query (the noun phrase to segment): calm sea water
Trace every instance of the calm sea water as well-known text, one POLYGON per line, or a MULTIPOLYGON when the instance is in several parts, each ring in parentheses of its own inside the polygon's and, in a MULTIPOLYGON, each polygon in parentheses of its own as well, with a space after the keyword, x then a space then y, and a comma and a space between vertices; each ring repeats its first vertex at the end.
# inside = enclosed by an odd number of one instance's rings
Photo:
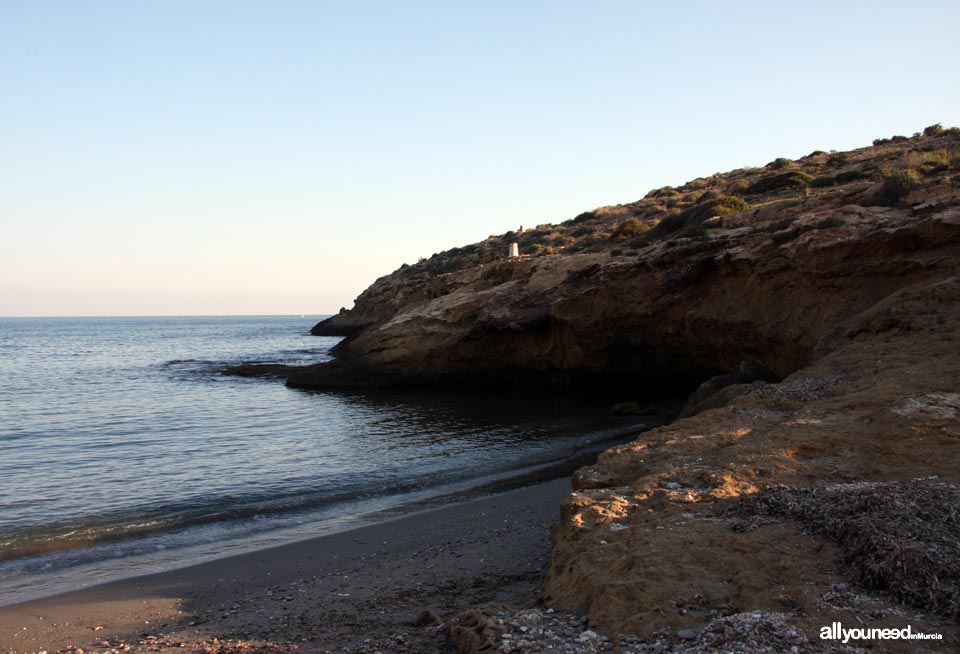
POLYGON ((217 372, 225 366, 246 361, 301 363, 323 361, 339 339, 307 335, 318 317, 165 318, 0 319, 0 603, 8 603, 120 577, 150 572, 340 529, 394 510, 566 457, 617 427, 604 410, 611 401, 529 393, 411 392, 324 393, 289 390, 279 381, 224 377, 217 372))

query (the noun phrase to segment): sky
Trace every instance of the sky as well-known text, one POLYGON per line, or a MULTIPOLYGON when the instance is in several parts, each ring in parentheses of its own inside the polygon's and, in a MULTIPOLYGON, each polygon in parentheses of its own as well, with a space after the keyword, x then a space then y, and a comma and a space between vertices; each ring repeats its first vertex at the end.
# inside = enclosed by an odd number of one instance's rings
POLYGON ((930 124, 959 125, 960 2, 937 2, 506 2, 244 1, 86 2, 0 2, 0 316, 325 314, 346 306, 376 278, 431 254, 524 226, 563 221, 594 207, 636 200, 653 188, 812 151, 861 147, 878 137, 913 133, 930 124))

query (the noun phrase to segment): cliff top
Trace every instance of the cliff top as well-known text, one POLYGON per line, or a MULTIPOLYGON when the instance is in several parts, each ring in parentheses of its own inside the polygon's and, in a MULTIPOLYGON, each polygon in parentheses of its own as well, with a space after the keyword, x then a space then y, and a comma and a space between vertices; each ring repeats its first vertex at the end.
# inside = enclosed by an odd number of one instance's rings
POLYGON ((781 233, 776 239, 795 238, 797 230, 784 232, 801 208, 848 205, 897 207, 916 191, 949 183, 960 169, 960 127, 944 128, 937 123, 910 137, 896 136, 875 140, 871 146, 845 152, 815 151, 796 160, 778 158, 761 167, 745 168, 695 179, 680 186, 656 188, 634 202, 600 207, 556 224, 546 224, 490 236, 484 241, 440 252, 381 277, 356 299, 354 308, 316 325, 313 334, 349 335, 369 325, 386 320, 401 307, 430 298, 429 288, 440 294, 453 273, 509 259, 509 244, 518 243, 521 260, 535 260, 574 254, 597 253, 613 257, 637 257, 646 250, 665 241, 709 239, 719 229, 750 226, 781 233))

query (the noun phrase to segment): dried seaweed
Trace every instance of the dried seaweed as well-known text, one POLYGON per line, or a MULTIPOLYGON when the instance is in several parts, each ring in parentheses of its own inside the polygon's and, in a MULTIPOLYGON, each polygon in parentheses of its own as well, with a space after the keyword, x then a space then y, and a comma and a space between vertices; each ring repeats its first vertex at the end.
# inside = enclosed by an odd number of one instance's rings
POLYGON ((853 578, 868 588, 889 592, 896 600, 955 619, 960 619, 960 486, 923 480, 904 482, 848 484, 806 489, 774 488, 741 499, 732 511, 738 519, 735 529, 746 531, 766 523, 772 518, 798 519, 810 533, 830 538, 840 546, 842 554, 840 563, 853 578))

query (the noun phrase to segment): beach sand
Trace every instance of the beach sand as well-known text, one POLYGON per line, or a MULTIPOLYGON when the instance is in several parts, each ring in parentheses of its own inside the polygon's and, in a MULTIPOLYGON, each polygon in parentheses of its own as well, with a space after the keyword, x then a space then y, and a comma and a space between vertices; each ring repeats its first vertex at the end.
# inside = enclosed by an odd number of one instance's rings
POLYGON ((414 626, 418 612, 428 608, 446 619, 477 604, 491 601, 524 602, 540 594, 550 555, 548 529, 559 517, 558 500, 571 490, 565 478, 296 543, 0 608, 0 652, 17 654, 81 649, 85 652, 219 652, 283 651, 318 652, 450 652, 444 631, 436 626, 414 626))

